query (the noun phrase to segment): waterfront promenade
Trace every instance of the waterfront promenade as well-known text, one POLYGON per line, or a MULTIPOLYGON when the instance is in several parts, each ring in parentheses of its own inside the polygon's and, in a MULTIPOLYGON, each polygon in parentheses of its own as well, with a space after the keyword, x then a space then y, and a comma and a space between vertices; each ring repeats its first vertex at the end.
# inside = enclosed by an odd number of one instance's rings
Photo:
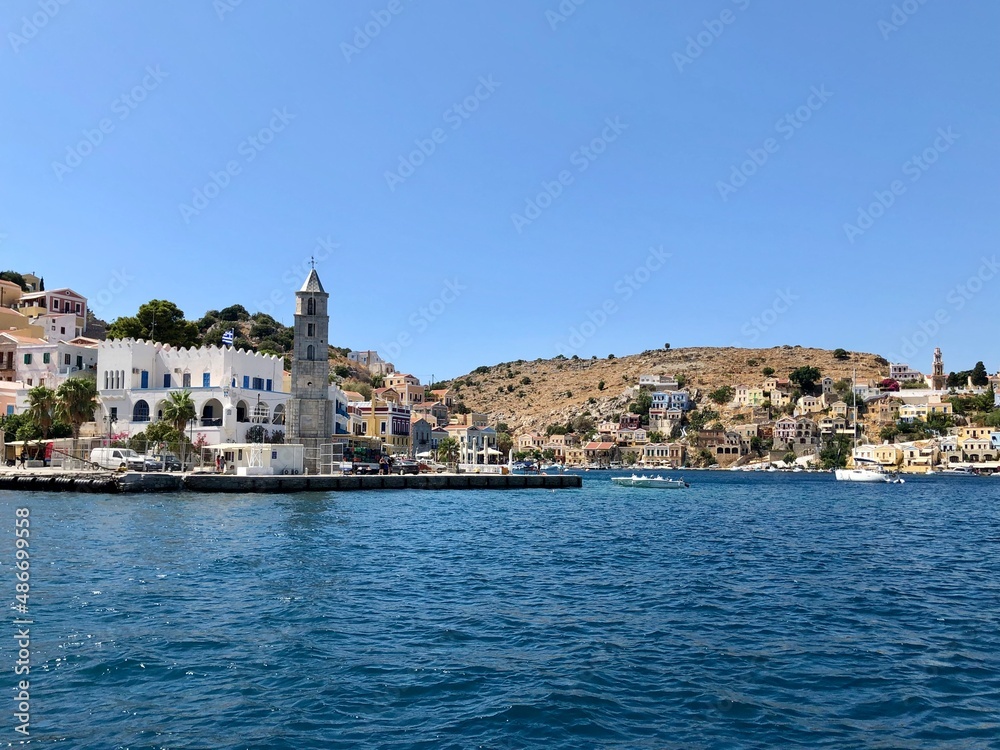
POLYGON ((381 475, 267 475, 247 476, 207 473, 174 473, 87 471, 74 472, 57 469, 7 469, 0 472, 0 489, 20 492, 63 491, 113 493, 176 492, 186 491, 216 493, 284 493, 314 491, 404 490, 481 490, 578 488, 582 486, 582 478, 574 475, 537 475, 457 474, 381 475))

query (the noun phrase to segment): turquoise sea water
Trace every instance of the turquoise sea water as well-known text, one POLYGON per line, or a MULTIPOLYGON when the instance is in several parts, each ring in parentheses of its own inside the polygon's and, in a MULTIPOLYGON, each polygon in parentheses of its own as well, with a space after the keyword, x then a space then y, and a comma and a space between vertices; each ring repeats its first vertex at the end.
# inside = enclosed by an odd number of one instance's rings
MULTIPOLYGON (((14 508, 31 510, 31 739, 37 746, 62 748, 702 748, 765 747, 982 748, 1000 745, 1000 479, 915 479, 902 486, 837 484, 832 476, 691 472, 687 492, 612 488, 607 473, 588 474, 583 490, 495 492, 383 492, 273 496, 125 496, 0 494, 7 552, 1 553, 3 586, 14 601, 14 508)), ((7 696, 14 696, 14 639, 2 639, 7 696)), ((11 699, 0 728, 4 741, 17 745, 11 699)))

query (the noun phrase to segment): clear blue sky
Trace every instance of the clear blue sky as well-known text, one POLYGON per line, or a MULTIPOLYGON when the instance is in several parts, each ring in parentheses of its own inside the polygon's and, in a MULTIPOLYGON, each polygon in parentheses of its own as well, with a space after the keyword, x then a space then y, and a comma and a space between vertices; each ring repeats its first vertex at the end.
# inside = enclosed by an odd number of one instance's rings
POLYGON ((596 2, 540 2, 498 2, 189 0, 175 4, 10 1, 1 10, 0 264, 43 274, 49 287, 68 285, 93 298, 108 321, 152 298, 171 298, 191 317, 238 301, 253 311, 278 297, 275 317, 291 322, 291 295, 313 253, 332 300, 331 343, 379 350, 420 378, 455 376, 482 364, 566 353, 620 355, 660 346, 801 344, 897 354, 926 371, 934 344, 943 347, 947 369, 969 368, 979 358, 996 371, 996 307, 1000 286, 992 261, 1000 238, 997 181, 1000 151, 1000 5, 991 1, 903 3, 851 0, 829 4, 746 0, 596 2), (858 223, 879 192, 889 207, 858 223), (213 172, 224 187, 195 202, 213 172), (548 184, 540 213, 526 211, 548 184), (332 253, 317 247, 317 237, 338 243, 332 253))

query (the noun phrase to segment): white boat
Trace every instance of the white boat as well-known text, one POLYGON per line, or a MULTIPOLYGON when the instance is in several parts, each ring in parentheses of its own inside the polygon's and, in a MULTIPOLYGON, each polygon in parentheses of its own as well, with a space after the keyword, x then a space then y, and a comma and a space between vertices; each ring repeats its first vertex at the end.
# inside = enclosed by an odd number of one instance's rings
POLYGON ((661 476, 642 476, 633 474, 629 477, 613 477, 612 482, 619 486, 664 489, 681 489, 689 487, 689 484, 682 479, 677 479, 665 478, 661 476))
MULTIPOLYGON (((906 481, 895 475, 891 475, 885 472, 881 464, 873 460, 854 457, 857 447, 857 390, 852 387, 853 395, 854 450, 852 452, 855 468, 851 469, 836 469, 835 476, 837 481, 844 481, 870 483, 886 483, 901 484, 906 481)), ((852 381, 856 387, 856 370, 852 381)))
POLYGON ((956 467, 943 469, 936 472, 935 473, 942 476, 979 476, 970 466, 962 466, 960 467, 956 467))
POLYGON ((874 461, 855 458, 856 467, 852 469, 837 469, 835 473, 838 481, 904 484, 905 480, 896 475, 885 472, 881 465, 874 461))

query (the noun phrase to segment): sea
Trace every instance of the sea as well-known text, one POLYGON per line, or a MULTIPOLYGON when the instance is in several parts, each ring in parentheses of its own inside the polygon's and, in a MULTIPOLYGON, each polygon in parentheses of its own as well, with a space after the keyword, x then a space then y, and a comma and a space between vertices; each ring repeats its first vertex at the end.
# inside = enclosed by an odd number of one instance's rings
POLYGON ((837 483, 832 475, 688 471, 686 491, 614 487, 607 472, 588 472, 582 489, 503 491, 399 491, 256 495, 101 495, 0 493, 0 583, 10 603, 0 650, 6 705, 0 713, 0 746, 73 749, 286 748, 1000 748, 1000 478, 911 477, 902 486, 837 483), (18 573, 28 572, 26 598, 17 599, 18 573))

